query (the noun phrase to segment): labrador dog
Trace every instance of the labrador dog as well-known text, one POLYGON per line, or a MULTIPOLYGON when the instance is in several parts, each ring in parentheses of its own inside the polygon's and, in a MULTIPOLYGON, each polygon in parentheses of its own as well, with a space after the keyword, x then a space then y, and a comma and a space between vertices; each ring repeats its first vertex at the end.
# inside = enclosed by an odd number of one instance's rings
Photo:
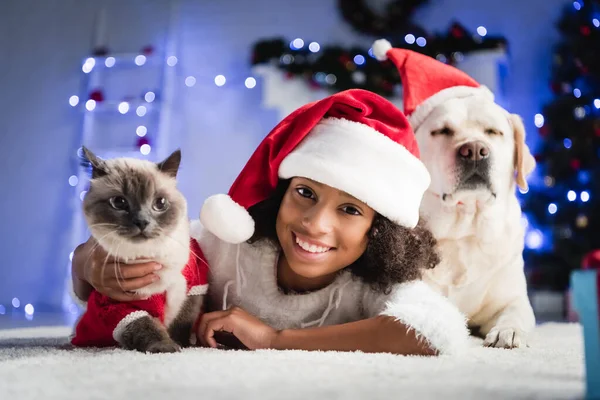
POLYGON ((520 117, 509 113, 492 100, 478 97, 466 97, 447 101, 437 106, 415 130, 423 161, 432 177, 432 182, 423 199, 421 213, 437 240, 442 257, 441 265, 425 272, 424 280, 449 298, 467 316, 470 328, 477 328, 484 339, 484 346, 510 348, 526 346, 527 335, 535 327, 535 317, 528 298, 522 253, 524 245, 524 229, 521 223, 521 210, 516 195, 516 184, 523 189, 527 188, 526 178, 535 167, 535 161, 525 143, 525 130, 520 117))

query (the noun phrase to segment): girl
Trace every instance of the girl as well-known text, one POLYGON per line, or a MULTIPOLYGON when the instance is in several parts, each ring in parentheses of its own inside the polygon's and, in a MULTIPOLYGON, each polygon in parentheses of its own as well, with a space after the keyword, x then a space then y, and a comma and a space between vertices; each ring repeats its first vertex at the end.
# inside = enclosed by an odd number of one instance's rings
MULTIPOLYGON (((376 94, 361 90, 349 90, 301 107, 277 125, 258 147, 227 194, 208 198, 192 230, 211 268, 208 312, 202 316, 197 334, 201 343, 216 348, 215 333, 230 332, 248 349, 260 348, 381 352, 428 355, 457 352, 466 347, 468 335, 464 316, 446 299, 420 282, 420 271, 438 264, 433 236, 418 222, 420 201, 430 182, 429 174, 421 162, 413 133, 404 115, 392 104, 376 94)), ((152 263, 128 266, 114 265, 102 269, 107 254, 89 241, 77 248, 73 261, 74 288, 79 298, 85 299, 91 286, 117 300, 136 299, 131 293, 155 279, 152 270, 161 267, 152 263)))

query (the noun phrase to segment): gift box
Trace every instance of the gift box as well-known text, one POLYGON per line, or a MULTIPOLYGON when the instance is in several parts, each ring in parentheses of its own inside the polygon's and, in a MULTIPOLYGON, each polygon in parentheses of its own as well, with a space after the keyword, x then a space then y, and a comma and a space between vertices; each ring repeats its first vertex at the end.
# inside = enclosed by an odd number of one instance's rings
POLYGON ((600 300, 599 296, 600 290, 600 250, 596 250, 585 257, 582 264, 582 269, 573 271, 571 275, 571 285, 573 305, 578 315, 583 331, 585 354, 586 380, 586 399, 600 399, 600 300))

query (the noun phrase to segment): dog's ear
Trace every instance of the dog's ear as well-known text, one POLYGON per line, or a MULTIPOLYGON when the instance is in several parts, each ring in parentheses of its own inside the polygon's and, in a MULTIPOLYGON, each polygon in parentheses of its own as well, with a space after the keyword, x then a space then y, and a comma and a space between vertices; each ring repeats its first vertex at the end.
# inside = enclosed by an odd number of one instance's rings
POLYGON ((524 190, 528 190, 528 184, 526 180, 527 176, 533 171, 536 165, 535 159, 531 154, 529 148, 525 142, 525 129, 521 117, 516 114, 510 114, 509 119, 513 129, 515 146, 514 157, 514 166, 516 174, 516 182, 519 187, 524 190))

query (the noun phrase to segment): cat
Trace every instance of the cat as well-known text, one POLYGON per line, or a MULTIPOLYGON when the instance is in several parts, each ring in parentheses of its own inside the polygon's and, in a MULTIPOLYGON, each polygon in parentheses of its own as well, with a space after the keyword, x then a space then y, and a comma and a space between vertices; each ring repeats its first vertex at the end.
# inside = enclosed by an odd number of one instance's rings
POLYGON ((208 266, 197 243, 191 239, 186 200, 176 186, 176 178, 181 160, 181 151, 177 150, 160 163, 130 158, 102 159, 83 146, 83 153, 92 166, 92 175, 89 190, 83 201, 83 212, 92 236, 109 255, 125 263, 135 263, 152 260, 161 264, 163 268, 155 272, 161 279, 135 292, 148 300, 118 303, 94 291, 87 302, 87 310, 77 325, 72 343, 77 346, 106 346, 118 344, 127 349, 145 352, 175 352, 193 342, 195 325, 202 310, 207 287, 207 276, 208 266))

